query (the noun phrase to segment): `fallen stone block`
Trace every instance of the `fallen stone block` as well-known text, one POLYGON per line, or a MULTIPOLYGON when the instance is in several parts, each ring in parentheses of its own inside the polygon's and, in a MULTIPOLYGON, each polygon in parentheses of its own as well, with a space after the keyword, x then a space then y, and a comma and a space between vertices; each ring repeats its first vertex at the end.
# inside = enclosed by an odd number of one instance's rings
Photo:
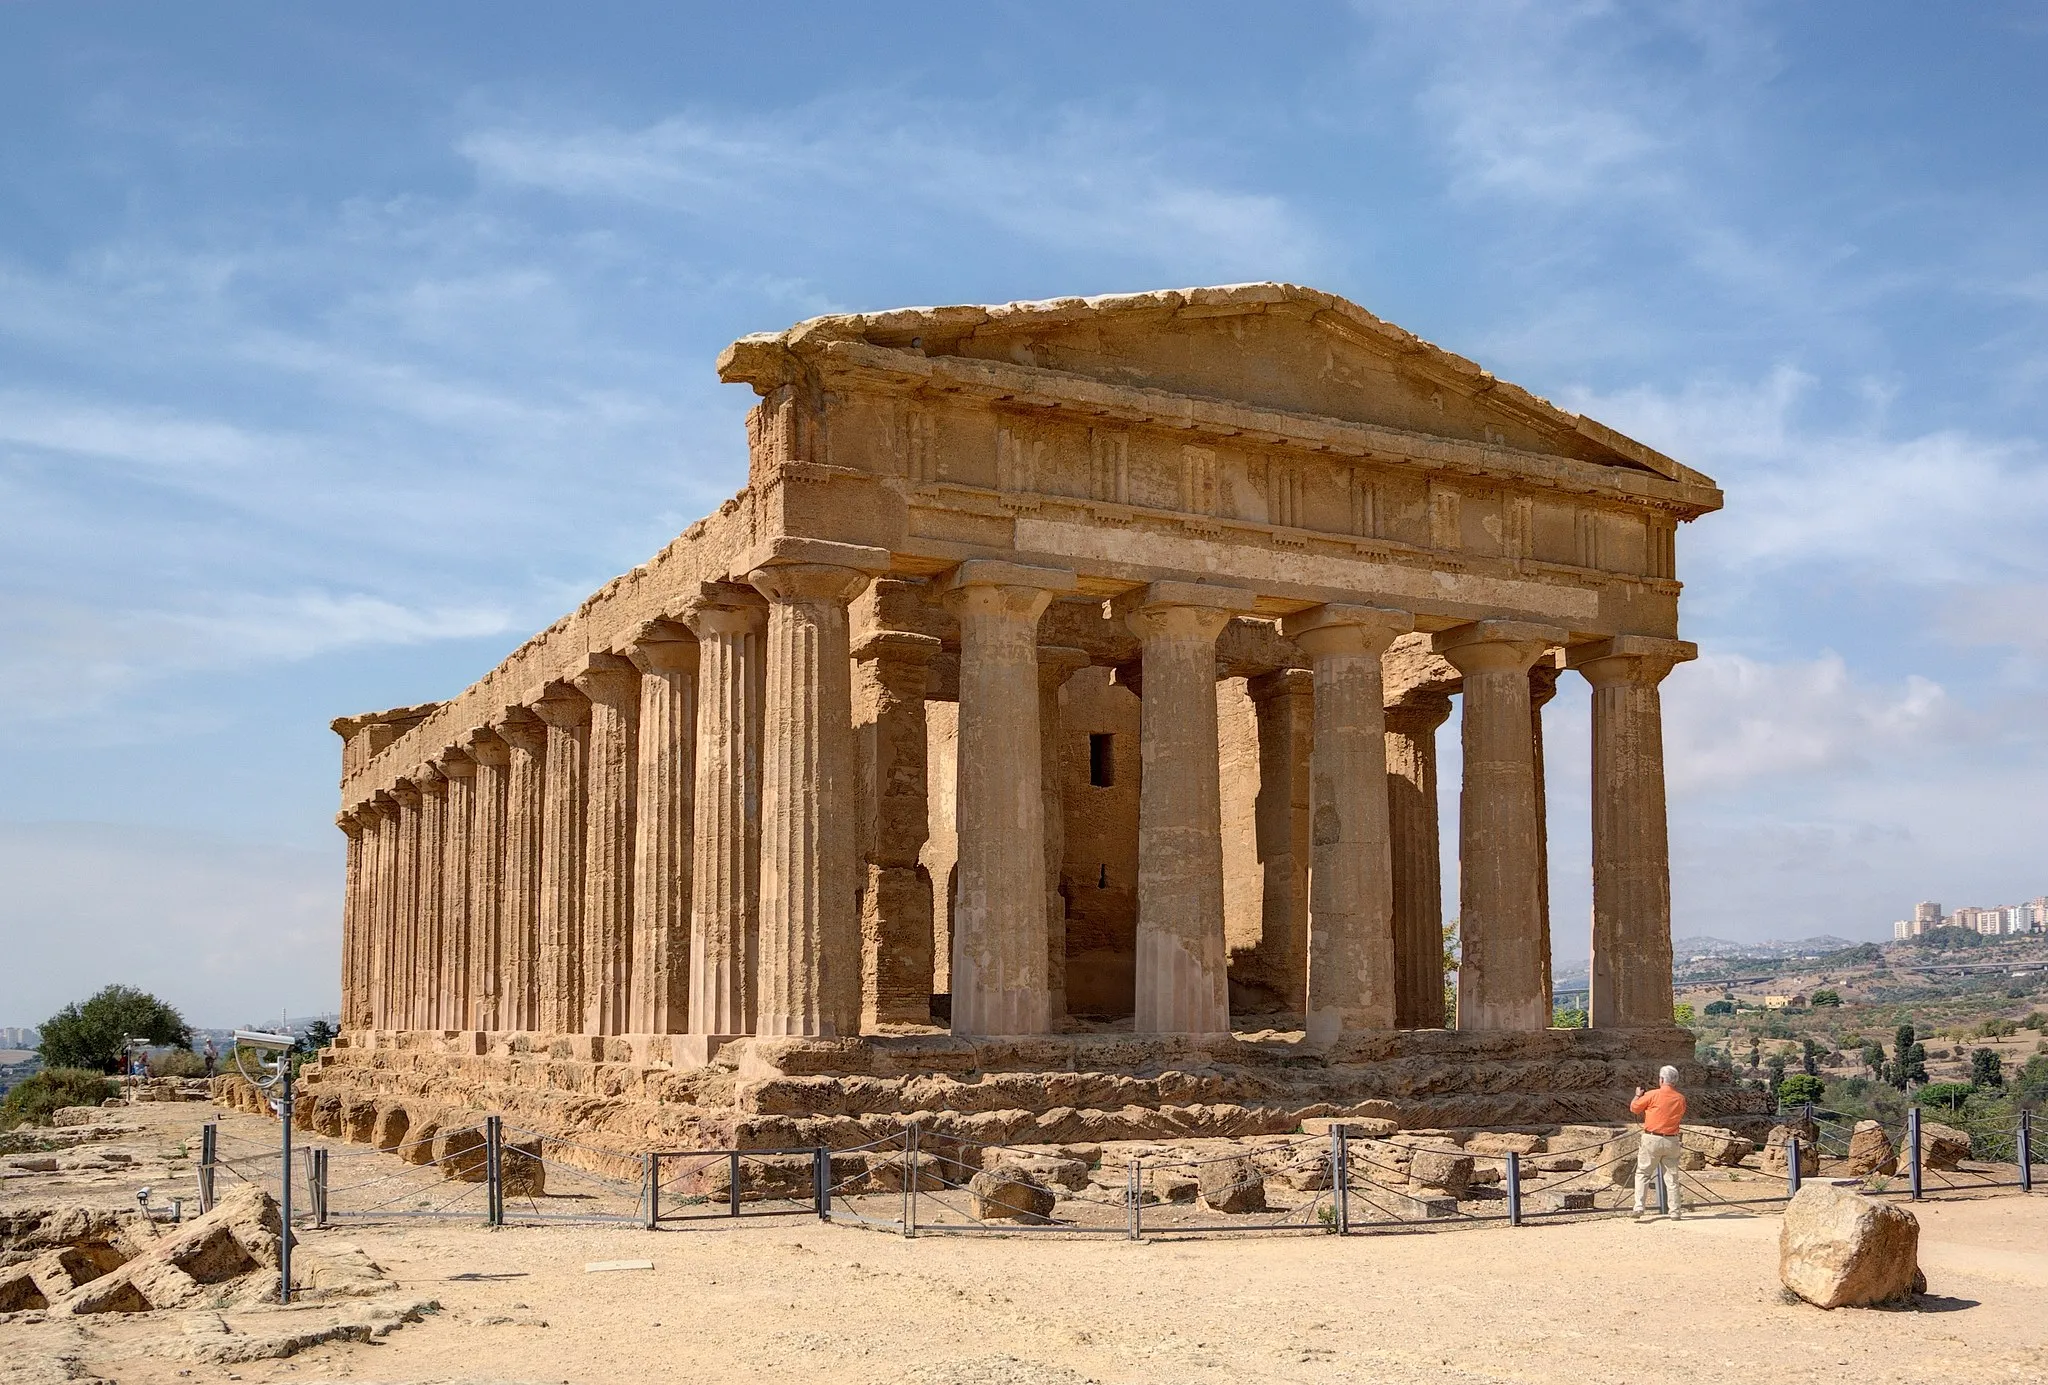
POLYGON ((1158 1201, 1173 1204, 1192 1204, 1200 1194, 1200 1182, 1182 1166, 1166 1166, 1152 1169, 1147 1176, 1150 1190, 1158 1201))
POLYGON ((1071 1191, 1077 1191, 1089 1186, 1089 1165, 1076 1160, 993 1147, 983 1151, 983 1167, 986 1172, 1013 1169, 1033 1181, 1049 1186, 1063 1187, 1071 1191))
POLYGON ((1857 1177, 1876 1175, 1888 1176, 1897 1173, 1898 1156, 1882 1124, 1874 1120, 1857 1121, 1853 1129, 1845 1164, 1848 1173, 1857 1177))
POLYGON ((1819 1153, 1816 1141, 1801 1133, 1798 1124, 1789 1125, 1781 1124, 1772 1128, 1760 1157, 1759 1166, 1764 1175, 1782 1178, 1787 1176, 1789 1167, 1789 1141, 1796 1136, 1800 1139, 1800 1170, 1802 1177, 1818 1175, 1819 1170, 1819 1153))
POLYGON ((431 1157, 445 1179, 474 1183, 488 1181, 488 1153, 485 1132, 478 1126, 458 1127, 438 1130, 432 1142, 431 1157))
POLYGON ((1468 1137, 1463 1146, 1467 1153, 1477 1156, 1500 1156, 1511 1152, 1521 1156, 1530 1156, 1544 1151, 1548 1144, 1544 1136, 1514 1132, 1478 1132, 1468 1137))
POLYGON ((53 1157, 26 1157, 10 1160, 10 1168, 24 1172, 39 1173, 55 1172, 58 1167, 58 1161, 53 1157))
POLYGON ((1534 1200, 1536 1210, 1548 1212, 1570 1212, 1595 1210, 1596 1204, 1595 1193, 1591 1190, 1560 1190, 1542 1194, 1534 1200))
POLYGON ((51 1123, 54 1128, 69 1128, 89 1125, 105 1119, 102 1108, 89 1106, 60 1107, 51 1114, 51 1123))
POLYGON ((1950 1126, 1923 1120, 1920 1125, 1921 1161, 1924 1169, 1940 1171, 1954 1171, 1971 1154, 1971 1140, 1968 1133, 1950 1126))
POLYGON ((1681 1128, 1681 1139, 1685 1150, 1698 1152, 1707 1163, 1720 1167, 1735 1167, 1756 1150, 1755 1142, 1724 1128, 1683 1124, 1681 1128))
POLYGON ((1196 1176, 1202 1202, 1212 1210, 1231 1215, 1262 1212, 1267 1208, 1263 1173, 1251 1157, 1242 1156, 1205 1162, 1197 1167, 1196 1176))
POLYGON ((1583 1157, 1572 1155, 1541 1155, 1530 1161, 1530 1166, 1540 1173, 1571 1173, 1581 1171, 1585 1165, 1583 1157))
POLYGON ((1831 1183, 1806 1183, 1786 1207, 1780 1234, 1780 1276, 1785 1286, 1804 1300, 1826 1309, 1848 1306, 1906 1306, 1926 1286, 1917 1266, 1918 1222, 1912 1212, 1831 1183))
POLYGON ((983 1172, 973 1175, 967 1186, 972 1197, 973 1215, 980 1220, 1009 1220, 1030 1224, 1043 1224, 1049 1220, 1057 1200, 1051 1190, 1031 1181, 1024 1176, 1006 1170, 1002 1172, 983 1172))
POLYGON ((1310 1136, 1327 1136, 1341 1126, 1349 1139, 1382 1138, 1396 1134, 1399 1130, 1398 1122, 1390 1119, 1348 1117, 1312 1117, 1303 1119, 1300 1123, 1301 1133, 1310 1136))
POLYGON ((165 1258, 199 1284, 216 1284, 238 1276, 258 1267, 258 1263, 236 1237, 235 1228, 226 1222, 220 1222, 204 1230, 201 1234, 181 1237, 165 1258))
POLYGON ((17 1266, 0 1270, 0 1314, 48 1308, 49 1301, 27 1266, 17 1266))
POLYGON ((1457 1151, 1441 1149, 1418 1148, 1411 1156, 1408 1168, 1410 1193, 1440 1193, 1455 1199, 1462 1195, 1472 1182, 1473 1160, 1471 1156, 1457 1151))
POLYGON ((410 1115, 404 1106, 393 1103, 379 1105, 370 1141, 379 1149, 385 1151, 395 1151, 407 1138, 410 1125, 410 1115))

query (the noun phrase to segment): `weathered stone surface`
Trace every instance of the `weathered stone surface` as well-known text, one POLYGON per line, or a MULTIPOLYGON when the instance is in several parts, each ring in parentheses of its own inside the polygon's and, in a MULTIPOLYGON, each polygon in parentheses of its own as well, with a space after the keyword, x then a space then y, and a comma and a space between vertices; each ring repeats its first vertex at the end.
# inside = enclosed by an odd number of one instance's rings
POLYGON ((1570 1212, 1595 1210, 1596 1198, 1593 1190, 1563 1189, 1540 1194, 1535 1200, 1535 1210, 1551 1212, 1570 1212))
POLYGON ((1918 1221, 1910 1211, 1831 1183, 1807 1182, 1786 1208, 1780 1234, 1780 1274, 1785 1287, 1821 1308, 1904 1305, 1925 1288, 1917 1266, 1918 1221))
POLYGON ((0 1270, 0 1314, 46 1308, 49 1302, 28 1267, 19 1265, 0 1270))
POLYGON ((1195 1168, 1202 1202, 1212 1210, 1232 1215, 1266 1211, 1265 1177, 1255 1160, 1247 1156, 1204 1161, 1195 1168))
POLYGON ((1780 1125, 1773 1127, 1760 1157, 1760 1170, 1768 1176, 1787 1177, 1789 1165, 1788 1149, 1790 1140, 1796 1136, 1800 1141, 1800 1170, 1803 1177, 1811 1177, 1819 1173, 1819 1154, 1816 1140, 1799 1130, 1797 1125, 1780 1125))
POLYGON ((1546 1137, 1540 1135, 1511 1132, 1479 1132, 1469 1137, 1464 1144, 1465 1151, 1476 1156, 1498 1156, 1512 1152, 1521 1157, 1542 1153, 1547 1147, 1546 1137))
POLYGON ((1022 1176, 1046 1186, 1079 1190, 1089 1186, 1089 1166, 1080 1160, 998 1148, 983 1151, 983 1164, 986 1171, 1013 1170, 1022 1176))
POLYGON ((1706 1126, 1684 1125, 1681 1129, 1682 1144, 1687 1151, 1696 1151, 1704 1157, 1706 1163, 1720 1167, 1735 1167, 1756 1150, 1755 1142, 1726 1129, 1706 1126))
POLYGON ((1411 1156, 1408 1167, 1410 1192, 1440 1192, 1454 1198, 1462 1196, 1472 1181, 1474 1162, 1470 1155, 1447 1149, 1417 1148, 1411 1156))
POLYGON ((976 1173, 967 1183, 973 1204, 973 1214, 980 1220, 1009 1220, 1039 1225, 1049 1221, 1056 1202, 1054 1193, 1017 1170, 1006 1168, 1000 1171, 976 1173))
POLYGON ((64 1128, 91 1125, 107 1118, 101 1107, 83 1106, 61 1107, 51 1114, 51 1125, 56 1128, 64 1128))
POLYGON ((1176 1165, 1151 1168, 1147 1173, 1149 1188, 1158 1201, 1173 1204, 1193 1203, 1200 1194, 1200 1183, 1185 1167, 1176 1165))
POLYGON ((1898 1166, 1897 1154, 1882 1124, 1874 1120, 1863 1120, 1855 1124, 1845 1162, 1845 1171, 1853 1176, 1891 1175, 1896 1173, 1898 1166))
POLYGON ((1953 1171, 1971 1154, 1971 1140, 1967 1132, 1943 1124, 1922 1120, 1920 1127, 1922 1168, 1939 1171, 1953 1171))

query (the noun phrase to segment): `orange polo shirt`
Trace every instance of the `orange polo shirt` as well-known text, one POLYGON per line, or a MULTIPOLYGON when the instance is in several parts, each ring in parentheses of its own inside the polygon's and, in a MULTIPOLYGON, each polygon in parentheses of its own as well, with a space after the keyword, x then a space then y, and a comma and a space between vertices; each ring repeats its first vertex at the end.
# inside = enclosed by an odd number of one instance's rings
POLYGON ((1685 1096, 1673 1087, 1660 1085, 1635 1098, 1630 1106, 1632 1113, 1642 1115, 1645 1133, 1663 1136, 1679 1136, 1686 1109, 1685 1096))

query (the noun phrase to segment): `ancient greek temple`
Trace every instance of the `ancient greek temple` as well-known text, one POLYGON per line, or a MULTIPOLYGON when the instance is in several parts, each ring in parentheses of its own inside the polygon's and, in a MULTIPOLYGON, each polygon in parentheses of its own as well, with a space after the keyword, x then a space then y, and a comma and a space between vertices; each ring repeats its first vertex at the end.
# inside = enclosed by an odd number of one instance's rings
POLYGON ((1676 526, 1721 506, 1710 479, 1589 419, 1563 411, 1335 296, 1291 285, 1258 285, 823 317, 728 347, 719 375, 752 388, 746 489, 447 701, 339 719, 347 877, 343 956, 344 1044, 375 1051, 423 1034, 483 1055, 509 1035, 602 1037, 589 1053, 700 1067, 743 1036, 1038 1036, 1085 1029, 1162 1036, 1296 1029, 1309 1049, 1361 1034, 1445 1027, 1438 793, 1457 791, 1458 1032, 1546 1031, 1552 1021, 1542 711, 1562 676, 1592 685, 1592 1026, 1670 1030, 1670 917, 1659 682, 1695 649, 1677 637, 1676 526), (1458 703, 1462 784, 1438 784, 1436 737, 1458 703))

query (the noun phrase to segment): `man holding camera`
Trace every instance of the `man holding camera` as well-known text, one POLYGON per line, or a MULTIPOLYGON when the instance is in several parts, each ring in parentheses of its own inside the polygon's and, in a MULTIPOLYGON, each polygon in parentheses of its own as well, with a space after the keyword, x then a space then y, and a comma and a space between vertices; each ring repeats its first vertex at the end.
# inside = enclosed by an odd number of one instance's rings
POLYGON ((1634 1199, 1635 1220, 1642 1222, 1655 1215, 1646 1211, 1646 1194, 1650 1180, 1661 1173, 1668 1217, 1673 1220, 1681 1219, 1679 1176, 1682 1151, 1681 1125, 1686 1112, 1686 1099, 1676 1086, 1679 1074, 1675 1066, 1665 1065, 1659 1072, 1660 1086, 1650 1091, 1638 1086, 1630 1110, 1644 1119, 1636 1163, 1634 1199))

